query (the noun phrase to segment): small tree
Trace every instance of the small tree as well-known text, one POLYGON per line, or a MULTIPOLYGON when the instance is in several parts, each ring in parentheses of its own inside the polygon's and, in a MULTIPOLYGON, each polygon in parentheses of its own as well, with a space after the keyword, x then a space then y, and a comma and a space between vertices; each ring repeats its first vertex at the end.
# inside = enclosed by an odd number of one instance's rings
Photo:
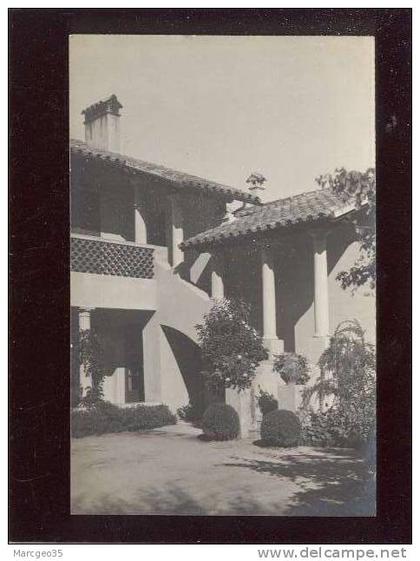
POLYGON ((295 353, 284 353, 280 355, 276 355, 273 366, 273 370, 279 374, 283 381, 287 384, 297 384, 302 385, 306 384, 310 377, 309 375, 308 362, 305 356, 295 353))
POLYGON ((224 299, 215 302, 209 313, 205 315, 203 324, 196 327, 202 351, 203 357, 207 364, 206 369, 202 372, 208 385, 214 389, 233 388, 240 390, 250 387, 255 375, 258 364, 269 357, 263 345, 262 338, 249 323, 250 308, 244 301, 224 299))
MULTIPOLYGON (((357 320, 348 320, 340 323, 336 329, 328 347, 321 356, 318 363, 324 380, 332 379, 335 384, 334 391, 334 402, 342 408, 354 404, 359 407, 362 401, 368 400, 373 401, 376 393, 376 361, 375 346, 366 342, 364 331, 357 320)), ((328 387, 333 388, 330 383, 328 387)))
POLYGON ((364 442, 374 434, 376 423, 376 360, 375 347, 366 341, 362 327, 356 320, 341 322, 336 329, 328 347, 321 356, 318 362, 321 374, 316 384, 303 392, 304 404, 308 404, 312 395, 316 394, 322 403, 328 395, 329 409, 324 413, 312 416, 311 425, 321 426, 323 433, 327 431, 340 443, 347 441, 356 442, 364 442))
POLYGON ((354 290, 367 284, 374 290, 376 283, 376 230, 375 226, 376 204, 376 177, 374 168, 369 168, 366 172, 352 171, 348 172, 343 168, 335 170, 334 174, 327 174, 319 176, 316 181, 322 188, 329 187, 342 199, 355 201, 356 208, 360 211, 355 221, 357 239, 360 243, 360 255, 350 270, 338 272, 337 278, 343 289, 350 288, 354 290))
POLYGON ((92 385, 87 388, 86 396, 82 396, 81 403, 87 406, 93 405, 98 402, 103 400, 103 382, 105 375, 105 368, 103 356, 103 346, 100 338, 94 329, 80 331, 79 346, 79 357, 80 363, 84 368, 84 374, 91 379, 92 385))

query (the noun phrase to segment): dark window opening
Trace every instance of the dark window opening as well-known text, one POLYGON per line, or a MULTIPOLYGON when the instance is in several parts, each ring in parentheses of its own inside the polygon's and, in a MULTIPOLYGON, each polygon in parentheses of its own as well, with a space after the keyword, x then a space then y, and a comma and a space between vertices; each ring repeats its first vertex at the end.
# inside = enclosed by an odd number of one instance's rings
POLYGON ((76 233, 99 236, 100 234, 100 202, 99 193, 94 191, 83 189, 75 189, 72 194, 71 203, 71 221, 72 231, 76 233))

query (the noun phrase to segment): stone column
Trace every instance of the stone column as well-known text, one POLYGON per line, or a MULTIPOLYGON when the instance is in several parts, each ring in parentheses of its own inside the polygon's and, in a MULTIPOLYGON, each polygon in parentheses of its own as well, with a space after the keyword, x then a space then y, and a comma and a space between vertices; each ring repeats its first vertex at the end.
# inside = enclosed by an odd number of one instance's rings
POLYGON ((184 238, 183 225, 183 217, 182 208, 180 204, 179 195, 174 194, 169 197, 170 208, 169 211, 171 244, 170 251, 171 264, 173 268, 177 267, 184 259, 183 251, 179 248, 179 244, 183 242, 184 238))
MULTIPOLYGON (((94 308, 81 308, 79 311, 79 333, 86 331, 90 331, 91 327, 91 313, 94 308)), ((84 365, 80 363, 80 377, 81 397, 85 396, 89 387, 92 387, 92 381, 91 376, 87 375, 86 369, 84 365)))
POLYGON ((211 286, 211 297, 214 299, 224 299, 224 291, 223 268, 223 258, 221 254, 214 253, 212 256, 211 286))
POLYGON ((149 402, 160 403, 162 398, 161 362, 162 351, 161 342, 162 332, 158 315, 158 312, 154 312, 152 316, 146 324, 143 329, 142 335, 143 339, 143 364, 144 386, 144 401, 149 402))
POLYGON ((313 240, 314 260, 314 337, 328 337, 329 333, 329 305, 328 282, 327 244, 327 237, 328 233, 324 231, 311 232, 313 240))
POLYGON ((262 279, 262 301, 263 323, 263 335, 264 343, 271 354, 283 352, 282 343, 277 336, 276 313, 276 296, 275 275, 272 255, 269 248, 263 247, 261 251, 262 279))
MULTIPOLYGON (((311 234, 313 241, 314 265, 314 341, 312 348, 313 357, 316 361, 329 344, 329 301, 328 278, 327 245, 327 241, 328 231, 313 231, 311 234)), ((321 413, 324 409, 324 396, 321 394, 319 398, 321 413)))
POLYGON ((135 236, 135 242, 139 244, 147 244, 147 228, 145 218, 145 212, 144 203, 141 196, 140 188, 138 185, 134 185, 134 206, 135 236))

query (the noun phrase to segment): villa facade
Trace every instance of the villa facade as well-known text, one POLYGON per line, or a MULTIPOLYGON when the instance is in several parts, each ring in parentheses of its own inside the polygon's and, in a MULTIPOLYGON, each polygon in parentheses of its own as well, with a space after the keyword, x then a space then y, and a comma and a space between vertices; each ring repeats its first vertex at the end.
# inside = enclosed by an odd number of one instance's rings
MULTIPOLYGON (((337 273, 353 264, 358 254, 354 220, 357 211, 352 203, 343 201, 327 188, 264 204, 250 193, 158 165, 127 157, 119 153, 120 104, 115 95, 85 109, 85 141, 71 140, 71 295, 72 317, 72 390, 74 403, 91 383, 78 362, 78 339, 80 331, 95 329, 104 341, 106 370, 104 398, 121 406, 131 403, 166 403, 173 411, 192 400, 204 399, 203 381, 200 377, 201 357, 195 328, 212 305, 212 298, 241 297, 251 304, 253 326, 261 333, 270 352, 269 360, 260 367, 255 384, 277 393, 278 381, 271 372, 272 356, 284 350, 304 354, 314 365, 327 344, 329 336, 340 321, 354 318, 359 320, 372 341, 375 337, 375 298, 361 289, 354 294, 342 289, 336 279, 337 273), (228 212, 232 206, 240 208, 233 213, 228 212)), ((295 407, 285 399, 284 407, 295 407)))

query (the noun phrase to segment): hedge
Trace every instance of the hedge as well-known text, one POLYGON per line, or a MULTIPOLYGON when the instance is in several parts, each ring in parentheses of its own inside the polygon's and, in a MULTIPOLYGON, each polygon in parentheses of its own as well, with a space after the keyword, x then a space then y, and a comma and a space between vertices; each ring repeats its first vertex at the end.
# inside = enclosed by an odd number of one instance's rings
POLYGON ((118 407, 108 402, 101 402, 92 407, 84 409, 77 409, 72 411, 71 420, 71 433, 74 438, 80 438, 85 436, 128 431, 132 432, 146 430, 164 426, 176 424, 176 417, 170 411, 166 405, 147 406, 143 405, 139 405, 124 408, 118 407))

